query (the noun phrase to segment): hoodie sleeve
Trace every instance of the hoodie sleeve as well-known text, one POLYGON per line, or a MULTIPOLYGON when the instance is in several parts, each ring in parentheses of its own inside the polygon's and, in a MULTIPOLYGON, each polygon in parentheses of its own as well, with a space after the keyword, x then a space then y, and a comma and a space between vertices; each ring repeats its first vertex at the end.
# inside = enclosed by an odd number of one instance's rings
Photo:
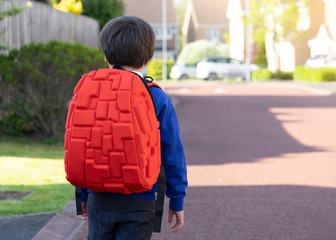
POLYGON ((157 108, 158 119, 160 123, 161 147, 161 159, 163 167, 164 167, 167 179, 166 188, 166 195, 170 198, 169 207, 175 211, 183 211, 184 199, 186 195, 186 189, 188 184, 186 164, 184 150, 182 140, 180 134, 180 130, 176 114, 173 105, 167 95, 160 89, 155 87, 151 87, 151 91, 157 108))

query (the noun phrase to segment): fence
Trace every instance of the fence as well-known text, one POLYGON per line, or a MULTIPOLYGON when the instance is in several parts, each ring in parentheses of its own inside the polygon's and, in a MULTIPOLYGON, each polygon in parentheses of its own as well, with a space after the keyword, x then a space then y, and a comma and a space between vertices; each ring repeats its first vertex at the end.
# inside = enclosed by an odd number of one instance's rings
MULTIPOLYGON (((78 42, 93 48, 98 48, 99 23, 95 20, 86 16, 63 12, 57 10, 45 4, 37 2, 31 1, 32 7, 27 8, 25 11, 12 17, 7 17, 0 21, 0 31, 2 34, 0 37, 2 43, 12 48, 19 48, 24 45, 34 42, 48 42, 51 40, 57 40, 67 42, 78 42)), ((5 1, 0 5, 0 10, 8 9, 13 3, 17 5, 26 5, 28 0, 12 0, 10 1, 5 1)))

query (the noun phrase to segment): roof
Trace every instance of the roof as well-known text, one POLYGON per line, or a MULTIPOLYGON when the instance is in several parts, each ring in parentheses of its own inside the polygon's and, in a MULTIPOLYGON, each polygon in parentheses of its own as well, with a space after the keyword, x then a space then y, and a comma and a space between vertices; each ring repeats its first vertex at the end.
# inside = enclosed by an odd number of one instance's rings
MULTIPOLYGON (((125 5, 125 15, 130 15, 139 17, 151 24, 161 24, 162 22, 162 1, 160 0, 123 0, 123 1, 125 5)), ((167 0, 167 23, 170 24, 178 24, 176 12, 173 4, 173 0, 167 0)))
POLYGON ((207 0, 205 4, 205 0, 192 0, 194 8, 194 12, 196 16, 198 24, 201 26, 204 25, 225 25, 229 23, 229 19, 226 17, 227 13, 227 9, 229 0, 207 0))

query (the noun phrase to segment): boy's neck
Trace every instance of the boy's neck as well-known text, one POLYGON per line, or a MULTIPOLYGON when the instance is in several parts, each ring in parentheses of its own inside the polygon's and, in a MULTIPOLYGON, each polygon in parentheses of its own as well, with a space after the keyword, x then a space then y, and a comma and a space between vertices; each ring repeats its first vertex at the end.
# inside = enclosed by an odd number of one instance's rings
MULTIPOLYGON (((141 68, 139 68, 139 69, 128 66, 122 66, 125 70, 135 72, 142 72, 145 66, 141 68)), ((113 66, 109 64, 109 68, 113 68, 113 66)))
POLYGON ((142 68, 138 69, 127 66, 122 66, 126 69, 124 70, 135 72, 142 72, 144 68, 142 68))

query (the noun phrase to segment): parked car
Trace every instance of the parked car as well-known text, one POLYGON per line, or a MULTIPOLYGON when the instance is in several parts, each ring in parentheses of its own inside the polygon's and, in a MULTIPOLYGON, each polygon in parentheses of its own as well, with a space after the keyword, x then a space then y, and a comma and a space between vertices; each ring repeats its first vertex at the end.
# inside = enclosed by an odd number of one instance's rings
POLYGON ((330 59, 325 65, 325 67, 334 68, 336 68, 336 57, 334 57, 330 59))
POLYGON ((172 69, 171 67, 170 78, 175 79, 186 79, 195 78, 196 76, 196 66, 194 65, 187 65, 178 63, 174 65, 173 65, 172 69))
MULTIPOLYGON (((234 79, 246 79, 246 72, 248 65, 238 60, 226 57, 209 57, 203 59, 197 64, 196 71, 196 77, 199 78, 208 80, 223 79, 227 78, 234 79)), ((256 64, 250 64, 250 68, 251 72, 260 69, 256 64)))
POLYGON ((326 55, 316 55, 312 57, 310 57, 307 61, 306 60, 305 67, 310 68, 320 68, 324 67, 327 62, 331 59, 331 57, 326 55))

